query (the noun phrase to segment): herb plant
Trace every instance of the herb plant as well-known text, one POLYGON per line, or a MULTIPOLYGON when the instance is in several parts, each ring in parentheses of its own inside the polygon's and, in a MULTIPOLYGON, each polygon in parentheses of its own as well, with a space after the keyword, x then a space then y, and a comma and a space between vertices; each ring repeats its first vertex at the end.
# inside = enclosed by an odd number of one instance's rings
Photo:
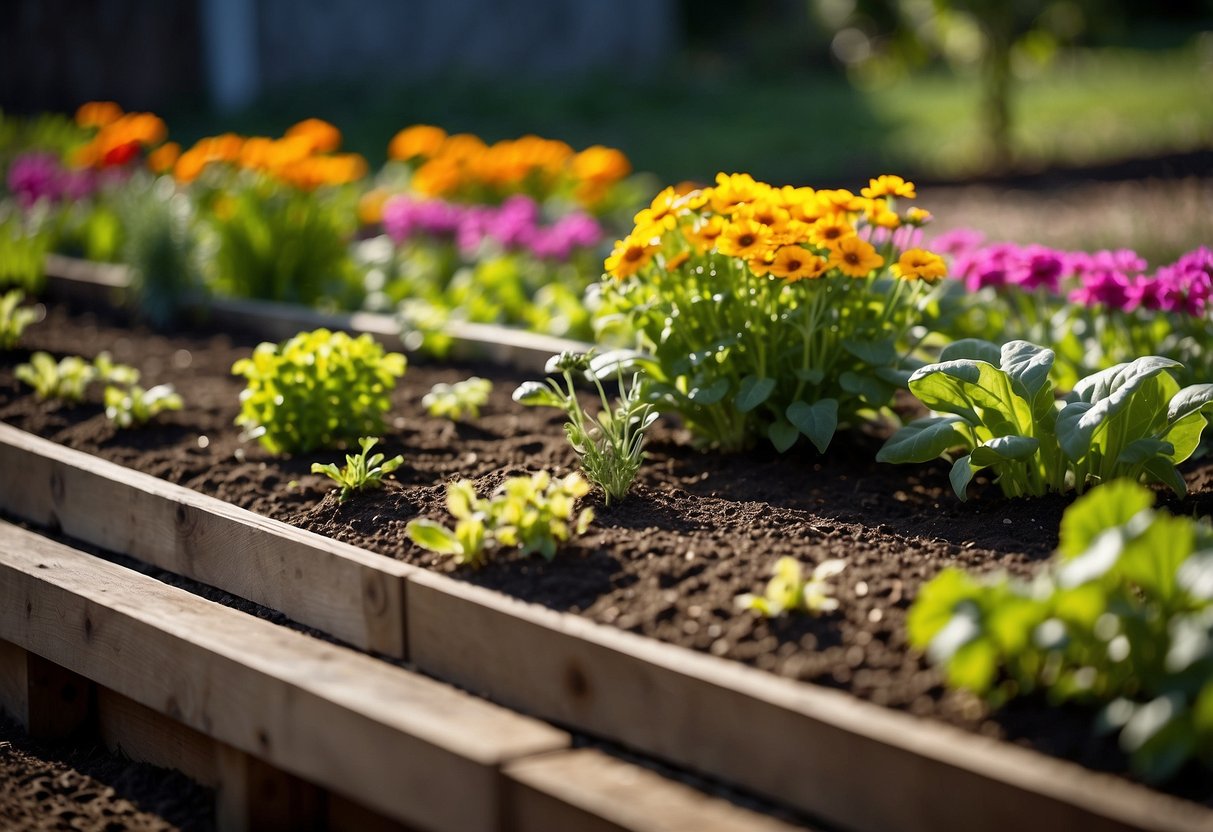
POLYGON ((447 489, 447 507, 457 521, 454 530, 427 519, 412 519, 406 528, 407 534, 419 546, 439 553, 453 556, 458 563, 478 567, 483 565, 492 553, 501 549, 520 549, 524 554, 537 553, 549 561, 555 556, 558 545, 584 532, 593 518, 593 511, 589 507, 575 514, 575 501, 589 492, 589 485, 579 474, 573 473, 561 478, 554 478, 544 471, 532 475, 511 477, 504 481, 489 498, 479 498, 471 481, 464 479, 449 483, 447 489))
POLYGON ((183 402, 181 396, 177 394, 171 384, 161 384, 146 390, 136 384, 126 388, 115 386, 106 386, 104 393, 105 415, 121 429, 145 424, 161 412, 183 409, 183 402))
POLYGON ((895 202, 916 197, 914 186, 896 177, 879 177, 859 196, 847 191, 773 187, 744 174, 718 175, 716 186, 682 195, 668 187, 637 215, 633 233, 617 243, 605 266, 610 278, 601 287, 596 323, 602 338, 625 339, 653 357, 647 368, 660 407, 677 411, 699 440, 732 452, 765 437, 781 452, 805 436, 823 453, 840 424, 857 422, 886 406, 912 366, 908 355, 927 331, 919 329, 933 286, 944 274, 942 258, 914 246, 926 213, 913 208, 898 215, 895 202))
POLYGON ((768 583, 763 595, 745 594, 738 596, 737 603, 740 608, 753 610, 765 617, 778 617, 788 612, 806 612, 814 614, 835 611, 839 605, 827 581, 845 570, 846 562, 840 559, 828 559, 817 565, 807 580, 803 577, 801 565, 795 558, 782 557, 774 565, 772 578, 768 583))
POLYGON ((467 417, 473 419, 478 418, 482 406, 486 404, 492 389, 492 381, 478 377, 472 377, 452 384, 442 383, 435 384, 422 399, 422 403, 431 417, 459 420, 467 417))
POLYGON ((390 409, 390 395, 407 365, 404 355, 387 352, 366 333, 355 338, 345 333, 322 329, 298 334, 281 344, 261 343, 251 357, 234 363, 233 374, 245 377, 248 383, 241 395, 241 411, 236 421, 250 438, 255 438, 271 453, 305 452, 383 431, 382 415, 390 409))
POLYGON ((25 297, 24 292, 14 289, 0 296, 0 350, 7 350, 15 347, 26 327, 38 320, 38 314, 34 309, 20 306, 25 297))
POLYGON ((1062 523, 1059 549, 1050 567, 1029 584, 1001 576, 973 577, 957 569, 947 568, 921 589, 907 619, 909 641, 945 670, 948 684, 978 693, 996 707, 1016 696, 1041 693, 1052 703, 1075 702, 1102 708, 1095 726, 1104 731, 1119 731, 1119 741, 1134 769, 1149 780, 1165 780, 1191 759, 1213 768, 1213 528, 1208 523, 1151 509, 1154 495, 1142 485, 1122 480, 1097 487, 1066 510, 1062 523))
POLYGON ((1039 495, 1073 488, 1081 494, 1088 485, 1123 477, 1165 483, 1182 496, 1187 489, 1175 466, 1193 454, 1207 421, 1201 411, 1213 401, 1213 384, 1193 385, 1182 390, 1168 372, 1179 364, 1153 355, 1101 371, 1080 381, 1059 410, 1050 376, 1055 353, 1022 340, 1001 346, 969 338, 945 347, 939 363, 922 367, 909 377, 909 390, 936 414, 911 422, 891 437, 877 455, 878 461, 921 463, 960 450, 965 452, 954 460, 950 477, 956 495, 965 500, 967 486, 978 471, 990 467, 1005 496, 1039 495))
POLYGON ((589 479, 603 489, 606 501, 625 498, 645 457, 643 449, 645 431, 657 417, 652 405, 643 399, 641 373, 635 373, 627 384, 623 375, 623 362, 618 354, 610 353, 595 357, 591 354, 566 351, 549 359, 544 370, 551 375, 560 374, 564 383, 550 377, 545 383, 526 382, 514 391, 513 399, 523 405, 556 407, 564 411, 568 417, 565 432, 589 479), (595 385, 602 406, 596 419, 589 416, 578 401, 574 384, 576 378, 588 379, 595 385), (617 381, 618 397, 616 406, 611 406, 600 377, 611 374, 613 369, 617 381))
POLYGON ((311 473, 326 475, 340 486, 339 501, 344 502, 355 492, 381 488, 384 477, 399 468, 404 462, 403 456, 399 455, 387 460, 384 454, 378 453, 367 456, 379 440, 374 437, 363 437, 358 440, 361 448, 360 454, 346 454, 346 465, 339 469, 336 464, 312 463, 311 473))

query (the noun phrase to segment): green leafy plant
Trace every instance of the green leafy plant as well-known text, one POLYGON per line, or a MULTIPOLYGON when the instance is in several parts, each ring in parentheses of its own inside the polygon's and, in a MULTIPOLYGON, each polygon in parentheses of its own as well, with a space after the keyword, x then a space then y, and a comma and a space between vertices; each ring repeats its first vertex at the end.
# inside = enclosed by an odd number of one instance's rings
POLYGON ((936 414, 909 423, 890 438, 877 455, 878 461, 921 463, 960 450, 967 451, 954 460, 949 480, 962 501, 969 483, 979 470, 990 468, 1005 496, 1039 495, 1074 488, 1081 494, 1088 485, 1122 477, 1163 482, 1182 496, 1187 488, 1174 466, 1191 456, 1207 422, 1201 411, 1213 401, 1213 384, 1194 385, 1181 390, 1168 371, 1179 363, 1151 355, 1081 379, 1059 411, 1050 376, 1054 352, 1024 341, 1014 341, 1002 346, 967 338, 945 347, 939 363, 922 367, 909 377, 909 390, 936 414))
POLYGON ((362 437, 358 440, 361 448, 360 454, 346 454, 346 464, 342 469, 332 463, 327 464, 313 463, 311 467, 311 473, 326 475, 340 486, 339 501, 343 502, 356 492, 381 488, 384 477, 399 468, 404 462, 403 456, 399 455, 387 460, 384 454, 378 453, 367 456, 379 440, 374 437, 362 437))
POLYGON ((137 179, 115 196, 116 210, 123 228, 122 259, 130 267, 131 281, 129 300, 138 311, 156 326, 166 326, 173 321, 186 294, 197 287, 199 280, 194 249, 196 237, 191 232, 193 217, 190 201, 185 194, 177 192, 170 177, 163 177, 149 181, 137 179))
POLYGON ((281 344, 260 343, 251 357, 235 362, 232 372, 247 379, 247 387, 241 394, 241 411, 236 421, 249 438, 256 438, 270 453, 304 452, 383 431, 382 415, 390 409, 390 397, 398 378, 406 371, 406 359, 399 353, 388 353, 366 333, 355 338, 345 333, 322 329, 300 333, 281 344))
POLYGON ((34 309, 20 306, 25 297, 24 292, 14 289, 0 296, 0 350, 7 350, 15 347, 26 327, 38 320, 38 314, 34 309))
POLYGON ((439 553, 453 556, 458 563, 479 567, 485 563, 492 552, 502 549, 519 549, 525 554, 537 553, 550 561, 555 555, 559 544, 585 532, 594 515, 591 508, 575 513, 575 501, 589 492, 589 484, 576 472, 559 479, 540 472, 506 479, 489 498, 479 498, 472 483, 465 479, 450 483, 447 488, 447 508, 457 521, 454 530, 427 519, 413 519, 406 528, 407 535, 419 546, 439 553))
POLYGON ((512 398, 523 405, 555 407, 564 411, 568 417, 565 432, 589 479, 604 490, 606 501, 625 498, 645 457, 643 449, 645 430, 658 418, 652 404, 642 398, 642 374, 636 372, 627 383, 623 375, 624 356, 620 353, 609 353, 595 357, 591 354, 566 351, 548 360, 545 371, 552 375, 561 374, 563 383, 551 377, 544 382, 526 382, 515 390, 512 398), (589 379, 595 386, 602 406, 596 418, 590 417, 577 399, 574 383, 576 378, 589 379), (612 407, 600 378, 614 373, 618 386, 618 403, 612 407))
POLYGON ((478 377, 472 377, 452 384, 442 383, 435 384, 422 400, 422 404, 431 417, 459 420, 468 417, 474 419, 479 417, 480 408, 486 404, 492 389, 492 381, 478 377))
POLYGON ((835 611, 839 605, 827 581, 842 572, 846 566, 846 562, 840 559, 827 559, 815 567, 808 579, 804 579, 800 563, 792 557, 782 557, 775 564, 772 571, 773 575, 762 595, 746 594, 737 597, 738 607, 755 611, 765 617, 777 617, 789 612, 806 612, 814 614, 835 611))
POLYGON ((103 352, 91 363, 79 356, 67 356, 57 362, 49 353, 40 351, 33 354, 29 363, 18 365, 15 370, 16 377, 34 388, 37 396, 42 399, 57 399, 74 403, 83 401, 89 385, 95 381, 127 385, 136 384, 139 378, 138 371, 126 365, 115 364, 108 352, 103 352))
POLYGON ((1052 703, 1074 702, 1102 707, 1095 727, 1120 733, 1118 738, 1134 769, 1150 780, 1164 780, 1193 758, 1213 768, 1213 528, 1208 523, 1152 509, 1154 494, 1139 484, 1122 480, 1099 486, 1074 502, 1063 517, 1059 549, 1050 567, 1028 584, 999 575, 978 578, 949 567, 921 589, 907 618, 909 641, 945 670, 949 685, 973 691, 997 706, 1016 696, 1041 693, 1052 703))
POLYGON ((183 400, 175 391, 171 384, 161 384, 146 390, 136 384, 126 388, 115 386, 106 386, 104 393, 105 415, 121 429, 145 424, 160 413, 172 410, 182 410, 183 400))

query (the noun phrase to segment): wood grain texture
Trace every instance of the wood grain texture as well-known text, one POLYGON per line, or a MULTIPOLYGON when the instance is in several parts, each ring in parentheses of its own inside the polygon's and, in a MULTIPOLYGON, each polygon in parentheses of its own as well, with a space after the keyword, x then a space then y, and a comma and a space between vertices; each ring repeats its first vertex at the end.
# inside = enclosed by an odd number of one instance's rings
POLYGON ((26 650, 6 640, 0 639, 0 710, 16 721, 22 727, 28 729, 28 686, 26 650))
POLYGON ((131 556, 261 604, 358 647, 397 657, 405 657, 403 580, 413 567, 261 516, 221 501, 0 424, 0 470, 22 471, 22 477, 0 477, 0 508, 34 524, 56 528, 81 541, 131 556))
POLYGON ((101 686, 98 690, 98 724, 100 736, 107 748, 130 759, 163 768, 179 771, 198 783, 210 788, 217 786, 219 781, 218 763, 219 745, 216 741, 136 701, 101 686))
POLYGON ((207 601, 8 524, 0 524, 0 637, 272 766, 343 795, 389 817, 429 829, 493 829, 499 820, 502 764, 521 757, 568 747, 566 733, 490 704, 438 682, 365 655, 319 641, 207 601))

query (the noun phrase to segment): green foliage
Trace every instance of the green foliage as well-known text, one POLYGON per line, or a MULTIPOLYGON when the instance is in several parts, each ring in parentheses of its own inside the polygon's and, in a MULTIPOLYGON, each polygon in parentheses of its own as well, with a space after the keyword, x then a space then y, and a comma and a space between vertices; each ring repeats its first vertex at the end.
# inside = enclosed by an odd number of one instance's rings
POLYGON ((478 377, 472 377, 452 384, 440 383, 434 385, 421 401, 431 417, 458 420, 467 417, 473 419, 479 418, 480 408, 487 403, 492 387, 492 381, 478 377))
POLYGON ((564 411, 568 417, 565 432, 589 479, 603 489, 606 501, 625 498, 645 457, 643 449, 645 431, 658 417, 652 405, 642 397, 642 373, 635 373, 626 384, 622 369, 627 357, 619 353, 608 353, 600 356, 566 351, 549 359, 544 371, 553 375, 559 373, 563 378, 563 385, 552 377, 543 382, 526 382, 514 391, 513 399, 523 405, 555 407, 564 411), (583 408, 577 398, 574 383, 575 378, 587 379, 595 385, 602 406, 596 418, 591 417, 583 408), (617 404, 612 407, 601 380, 614 373, 618 388, 617 404))
POLYGON ((0 296, 0 350, 7 350, 15 347, 26 327, 38 320, 38 313, 35 309, 19 306, 26 296, 23 291, 14 289, 0 296))
POLYGON ((106 386, 104 393, 105 412, 108 419, 121 429, 144 425, 161 412, 183 409, 183 402, 181 396, 177 394, 171 384, 158 385, 146 390, 135 384, 128 387, 106 386))
POLYGON ((354 338, 345 333, 319 329, 300 333, 279 345, 267 342, 257 346, 251 358, 239 360, 233 366, 232 373, 244 377, 248 383, 241 395, 241 411, 235 423, 245 429, 247 437, 258 439, 264 448, 274 454, 310 451, 382 432, 382 416, 390 409, 390 397, 398 378, 404 374, 407 362, 402 354, 388 353, 366 333, 354 338))
POLYGON ((801 565, 792 557, 782 557, 773 566, 773 576, 767 585, 763 595, 745 594, 738 596, 737 603, 740 608, 753 610, 765 617, 778 617, 787 612, 806 612, 814 614, 835 611, 840 604, 832 595, 827 580, 845 570, 846 562, 840 559, 828 559, 817 565, 807 580, 803 577, 801 565))
POLYGON ((491 554, 500 549, 519 549, 525 554, 538 553, 548 560, 554 558, 558 545, 584 532, 593 518, 593 510, 588 508, 575 515, 575 501, 589 492, 589 485, 576 472, 561 478, 554 478, 544 471, 528 476, 517 476, 506 479, 489 498, 479 498, 472 483, 465 479, 450 483, 447 488, 447 507, 456 520, 455 529, 450 529, 429 519, 416 519, 409 522, 406 531, 415 544, 432 551, 453 556, 458 563, 478 567, 484 565, 491 554))
POLYGON ((45 258, 51 247, 53 235, 37 226, 24 224, 16 214, 5 215, 4 205, 0 204, 0 287, 14 285, 32 292, 40 288, 44 280, 45 258))
POLYGON ((15 370, 16 377, 34 388, 37 396, 42 399, 56 399, 72 403, 83 401, 89 385, 95 382, 134 385, 139 379, 139 372, 132 367, 114 363, 109 353, 103 352, 91 363, 79 356, 67 356, 57 362, 49 353, 40 351, 33 354, 29 363, 18 365, 15 370))
POLYGON ((977 578, 949 567, 921 589, 907 619, 909 641, 945 670, 949 684, 979 693, 996 706, 1015 696, 1041 692, 1053 703, 1074 702, 1103 707, 1096 724, 1101 730, 1120 730, 1120 742, 1135 769, 1149 780, 1164 780, 1193 758, 1213 768, 1213 570, 1213 528, 1206 522, 1152 510, 1153 494, 1137 483, 1122 480, 1098 487, 1072 504, 1063 519, 1060 549, 1048 569, 1027 585, 1000 575, 977 578))
POLYGON ((909 389, 936 414, 909 423, 888 440, 877 455, 878 461, 923 463, 959 448, 968 451, 954 461, 950 477, 956 495, 965 500, 967 486, 979 470, 991 468, 1005 496, 1039 495, 1074 488, 1080 493, 1090 484, 1121 478, 1163 482, 1182 495, 1187 489, 1175 466, 1193 454, 1207 421, 1201 411, 1213 401, 1213 385, 1196 385, 1181 389, 1167 371, 1181 366, 1176 362, 1150 355, 1081 379, 1059 412, 1050 375, 1055 353, 1021 340, 1000 346, 969 338, 950 344, 942 353, 943 361, 920 368, 909 379, 909 389))
POLYGON ((195 239, 191 232, 192 212, 188 197, 177 192, 170 178, 160 178, 133 184, 115 196, 115 207, 123 229, 121 255, 131 274, 130 299, 140 313, 157 326, 166 326, 174 320, 183 297, 198 284, 194 247, 195 239))
POLYGON ((340 486, 339 501, 344 502, 355 492, 381 488, 384 477, 399 468, 404 462, 403 456, 398 455, 389 460, 381 452, 367 456, 379 440, 374 437, 362 437, 358 440, 362 451, 357 454, 347 454, 345 468, 338 468, 336 464, 312 463, 311 472, 326 475, 340 486))

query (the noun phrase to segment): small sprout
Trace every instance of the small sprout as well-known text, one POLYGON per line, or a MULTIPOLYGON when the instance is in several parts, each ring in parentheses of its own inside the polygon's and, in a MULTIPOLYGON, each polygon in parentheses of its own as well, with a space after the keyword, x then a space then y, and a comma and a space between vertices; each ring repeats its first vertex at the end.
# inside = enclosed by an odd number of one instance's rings
POLYGON ((492 381, 478 377, 472 377, 453 384, 436 383, 422 399, 422 403, 431 417, 459 420, 465 417, 475 419, 479 417, 480 410, 487 402, 492 389, 492 381))
POLYGON ((14 289, 0 296, 0 350, 8 350, 16 346, 25 328, 38 320, 38 314, 34 309, 20 306, 25 297, 23 291, 14 289))
POLYGON ((503 482, 489 499, 478 497, 471 481, 463 479, 450 483, 447 488, 447 508, 457 521, 454 530, 428 519, 415 519, 408 524, 406 532, 416 544, 426 549, 455 557, 457 563, 478 567, 484 565, 490 552, 500 548, 518 548, 525 554, 537 553, 550 561, 555 555, 559 544, 585 532, 594 516, 592 509, 587 508, 575 515, 575 501, 589 492, 589 486, 579 474, 573 473, 561 478, 554 478, 544 471, 533 475, 512 477, 503 482))
POLYGON ((360 454, 346 454, 346 466, 340 469, 334 464, 312 463, 311 473, 324 474, 341 486, 339 501, 345 502, 354 492, 381 488, 384 476, 393 472, 403 464, 404 460, 402 456, 398 455, 387 461, 383 453, 377 453, 368 457, 369 453, 379 440, 373 437, 363 437, 358 440, 361 448, 360 454))
POLYGON ((126 389, 112 385, 105 388, 104 396, 106 417, 120 428, 127 428, 137 425, 143 425, 160 413, 171 410, 181 410, 183 406, 182 397, 174 391, 172 384, 161 384, 146 390, 135 384, 126 389))
POLYGON ((94 368, 96 372, 96 380, 109 384, 128 386, 137 384, 140 378, 140 372, 131 366, 114 363, 109 352, 103 351, 94 359, 94 368))
POLYGON ((68 356, 57 362, 49 353, 40 351, 32 354, 30 363, 16 366, 15 373, 17 378, 32 386, 40 399, 58 399, 75 403, 83 401, 88 386, 95 381, 125 385, 133 385, 139 380, 139 372, 132 367, 114 363, 108 352, 102 352, 92 364, 79 356, 68 356))
POLYGON ((610 353, 596 357, 589 353, 566 351, 549 359, 545 369, 549 374, 562 374, 564 384, 551 377, 544 382, 525 382, 514 391, 513 399, 523 405, 553 407, 563 410, 568 418, 565 427, 566 434, 589 479, 603 489, 607 504, 612 499, 623 499, 628 493, 645 456, 643 448, 645 430, 658 418, 652 404, 644 399, 642 374, 638 372, 625 384, 622 353, 610 353), (574 378, 588 378, 596 387, 602 407, 595 419, 582 408, 576 396, 574 378), (613 409, 600 379, 613 372, 617 380, 619 400, 613 409))
POLYGON ((747 593, 737 598, 737 605, 743 609, 751 609, 766 617, 778 617, 789 611, 803 611, 815 614, 835 611, 839 606, 839 602, 831 593, 831 588, 826 581, 842 572, 846 566, 846 562, 840 559, 828 559, 817 565, 807 581, 803 579, 801 565, 792 557, 782 557, 775 564, 772 577, 762 596, 747 593))

